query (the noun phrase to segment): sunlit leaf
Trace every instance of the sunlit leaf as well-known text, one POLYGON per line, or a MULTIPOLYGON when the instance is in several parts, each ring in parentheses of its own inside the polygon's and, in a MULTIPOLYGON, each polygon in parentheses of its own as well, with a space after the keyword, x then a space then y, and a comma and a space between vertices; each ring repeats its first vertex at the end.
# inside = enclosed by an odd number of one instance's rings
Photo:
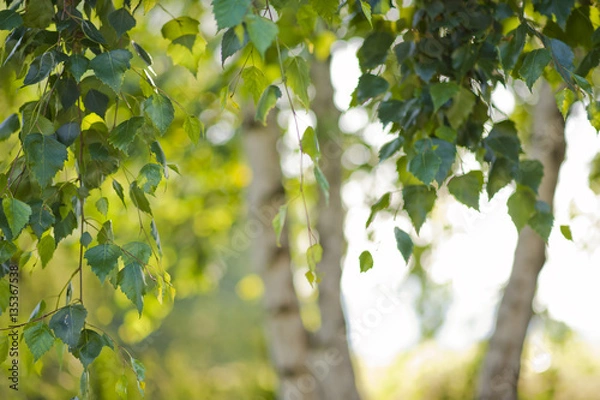
POLYGON ((372 268, 374 264, 372 256, 370 252, 365 250, 360 254, 359 259, 360 268, 360 272, 366 272, 372 268))
POLYGON ((25 327, 23 331, 23 336, 27 345, 33 356, 35 361, 39 360, 46 352, 52 348, 55 338, 47 324, 41 322, 35 322, 37 323, 30 324, 25 327))
POLYGON ((277 25, 269 19, 252 14, 246 16, 246 25, 249 37, 250 40, 263 59, 266 51, 269 48, 276 38, 279 31, 277 25))
POLYGON ((325 175, 318 165, 316 163, 313 168, 314 173, 316 181, 322 192, 325 198, 326 205, 327 203, 328 205, 329 197, 329 192, 330 186, 328 181, 325 175))
POLYGON ((13 238, 18 237, 23 228, 26 226, 32 213, 31 207, 27 204, 19 200, 12 198, 4 198, 2 201, 2 205, 3 211, 13 238))
POLYGON ((322 258, 323 250, 322 246, 317 243, 312 245, 307 249, 307 251, 306 255, 309 268, 312 271, 316 270, 316 265, 320 262, 322 258))
POLYGON ((306 108, 310 108, 310 99, 308 93, 308 89, 311 83, 309 67, 303 57, 290 57, 285 62, 286 81, 288 85, 298 97, 302 105, 306 108))
POLYGON ((390 204, 391 193, 387 192, 382 196, 379 199, 376 203, 371 206, 371 210, 365 226, 368 228, 373 221, 377 213, 388 208, 390 204))
POLYGON ((512 220, 518 231, 522 229, 533 215, 535 211, 536 201, 535 193, 529 188, 522 186, 518 186, 516 191, 511 195, 507 202, 508 208, 508 212, 512 220))
POLYGON ((303 134, 301 141, 302 152, 310 157, 315 164, 317 162, 320 156, 319 143, 314 128, 308 126, 303 134))
POLYGON ((37 248, 38 254, 40 258, 42 265, 43 269, 53 257, 56 245, 54 238, 52 235, 49 234, 44 236, 38 241, 37 248))
POLYGON ((255 119, 259 121, 264 125, 266 125, 267 116, 270 110, 275 107, 277 101, 282 95, 281 90, 277 86, 271 85, 266 88, 258 102, 256 112, 255 119))
POLYGON ((279 209, 277 213, 272 221, 272 225, 275 232, 276 238, 276 243, 278 247, 282 246, 280 241, 282 232, 284 226, 287 213, 287 205, 282 205, 279 209))
POLYGON ((573 238, 570 226, 568 225, 561 225, 560 227, 560 231, 563 236, 568 240, 573 241, 573 238))

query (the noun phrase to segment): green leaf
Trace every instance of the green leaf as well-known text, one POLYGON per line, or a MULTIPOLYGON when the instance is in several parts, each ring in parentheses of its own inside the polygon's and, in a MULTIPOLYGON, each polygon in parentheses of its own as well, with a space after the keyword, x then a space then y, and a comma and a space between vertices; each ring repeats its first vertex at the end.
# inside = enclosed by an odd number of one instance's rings
POLYGON ((535 193, 529 188, 522 186, 517 186, 517 190, 510 197, 507 202, 508 208, 508 212, 519 233, 528 222, 535 212, 536 200, 535 193))
POLYGON ((449 192, 459 201, 467 206, 479 211, 479 199, 483 186, 483 173, 480 171, 472 171, 461 176, 457 176, 451 179, 448 185, 449 192))
POLYGON ((0 13, 0 30, 7 30, 9 31, 22 25, 23 25, 23 19, 20 14, 12 10, 2 10, 0 13))
POLYGON ((25 26, 32 28, 44 29, 51 24, 55 14, 54 7, 51 0, 36 0, 34 1, 27 2, 27 8, 23 18, 25 26))
POLYGON ((101 81, 109 86, 117 93, 119 92, 123 81, 124 74, 130 67, 130 61, 133 55, 127 50, 121 49, 117 49, 97 55, 97 56, 88 63, 96 75, 101 81))
POLYGON ((82 55, 76 54, 70 55, 67 65, 71 73, 77 82, 80 82, 82 75, 88 70, 89 64, 89 60, 82 55))
POLYGON ((123 34, 136 26, 136 21, 134 17, 125 8, 121 8, 112 12, 108 16, 108 20, 110 24, 115 30, 120 38, 123 34))
POLYGON ((358 85, 356 89, 356 98, 359 103, 363 103, 369 99, 370 99, 386 92, 389 87, 389 83, 385 79, 375 75, 368 73, 362 75, 359 79, 358 85))
POLYGON ((371 7, 370 3, 364 0, 360 0, 360 2, 361 8, 365 17, 371 26, 372 26, 372 20, 371 7))
POLYGON ((38 361, 46 352, 52 348, 55 338, 47 324, 41 322, 27 325, 23 331, 23 336, 27 345, 34 357, 34 362, 38 361))
POLYGON ((17 249, 16 245, 11 242, 12 241, 4 240, 0 240, 0 264, 4 263, 10 259, 17 251, 17 249))
POLYGON ((476 102, 476 97, 470 90, 464 87, 461 87, 458 93, 453 98, 453 102, 446 115, 453 129, 459 129, 471 113, 476 102))
POLYGON ((161 94, 154 94, 143 103, 144 114, 150 119, 153 125, 157 128, 161 135, 163 136, 174 119, 174 109, 171 101, 165 96, 161 94))
POLYGON ((521 160, 519 163, 519 167, 518 174, 516 178, 517 183, 530 187, 536 194, 538 192, 538 188, 544 175, 543 166, 538 160, 521 160))
POLYGON ((357 53, 361 70, 367 70, 372 69, 384 63, 387 57, 388 52, 391 45, 394 41, 395 37, 386 32, 380 31, 373 33, 367 37, 360 48, 357 53))
POLYGON ((19 118, 17 114, 12 114, 4 120, 0 125, 0 141, 3 141, 9 138, 11 134, 19 130, 20 124, 19 118))
POLYGON ((531 228, 539 234, 545 242, 547 242, 553 226, 554 219, 549 205, 542 201, 537 201, 535 205, 535 212, 528 222, 531 228))
POLYGON ((53 235, 47 234, 41 238, 38 242, 37 247, 38 254, 42 264, 42 268, 45 268, 48 263, 53 257, 56 245, 53 235))
POLYGON ((408 171, 426 185, 430 184, 436 176, 442 164, 442 159, 435 152, 431 143, 430 139, 422 139, 414 143, 415 154, 410 160, 408 164, 408 171))
POLYGON ((315 164, 317 163, 320 156, 320 152, 319 145, 315 130, 310 126, 306 128, 303 134, 301 141, 302 152, 310 157, 315 164))
POLYGON ((151 145, 150 148, 152 153, 154 153, 157 162, 163 166, 163 173, 166 179, 169 177, 169 167, 173 166, 171 165, 173 164, 167 164, 167 162, 166 157, 163 150, 158 141, 154 141, 151 145))
POLYGON ((40 238, 46 230, 47 230, 55 223, 55 218, 49 206, 46 205, 41 201, 30 203, 32 211, 30 218, 29 223, 36 236, 40 238))
POLYGON ((92 241, 93 239, 90 233, 86 231, 80 236, 80 243, 83 247, 87 248, 92 241))
POLYGON ((54 235, 56 243, 58 243, 63 239, 70 235, 77 226, 77 219, 73 211, 69 211, 69 213, 61 220, 56 222, 54 226, 54 235))
POLYGON ((52 52, 45 52, 33 60, 25 77, 23 84, 26 85, 31 85, 39 82, 43 80, 48 77, 50 73, 56 65, 54 55, 52 52))
POLYGON ((365 250, 361 253, 359 257, 360 271, 361 273, 366 272, 372 268, 374 264, 372 256, 370 252, 365 250))
POLYGON ((505 158, 497 158, 492 164, 489 174, 487 186, 487 193, 490 200, 496 193, 512 181, 515 168, 514 169, 514 164, 505 158))
POLYGON ((131 356, 130 360, 132 368, 136 376, 137 381, 139 390, 141 395, 143 396, 143 389, 144 385, 143 384, 145 380, 145 368, 143 364, 138 360, 132 357, 131 356))
POLYGON ((49 323, 49 327, 54 331, 55 336, 60 339, 72 349, 76 347, 87 315, 87 311, 82 304, 77 304, 73 305, 67 306, 59 310, 52 317, 49 323))
POLYGON ((315 178, 325 198, 325 201, 327 205, 329 201, 329 194, 330 186, 328 181, 325 175, 318 165, 316 163, 313 168, 315 178))
POLYGON ((251 94, 255 103, 258 103, 261 95, 264 91, 267 86, 268 86, 268 82, 263 72, 258 68, 254 66, 250 66, 243 69, 241 75, 244 82, 244 89, 251 94))
POLYGON ((317 14, 322 17, 325 21, 330 22, 332 21, 334 17, 338 15, 339 0, 309 0, 309 3, 317 14))
MULTIPOLYGON (((170 41, 174 41, 180 38, 189 36, 194 37, 199 34, 199 21, 187 16, 183 16, 171 20, 164 24, 161 30, 162 36, 170 41)), ((190 47, 186 46, 191 50, 193 47, 193 42, 190 47)))
POLYGON ((223 65, 226 59, 233 55, 241 49, 246 45, 249 39, 247 32, 244 31, 243 41, 241 40, 236 33, 234 28, 229 28, 225 33, 222 40, 221 47, 221 60, 223 65))
POLYGON ((546 49, 536 49, 526 54, 520 69, 519 70, 520 76, 524 78, 529 89, 532 90, 532 85, 536 82, 543 72, 544 69, 552 58, 550 52, 546 49))
POLYGON ((261 97, 258 103, 256 112, 255 117, 256 120, 261 122, 262 124, 266 126, 266 122, 267 116, 270 110, 275 107, 277 101, 282 95, 281 90, 277 86, 271 85, 266 88, 261 97))
POLYGON ((131 43, 136 52, 136 54, 148 65, 146 66, 151 66, 153 62, 153 60, 150 54, 140 45, 134 41, 131 41, 131 43))
POLYGON ((106 343, 103 337, 93 330, 87 329, 83 329, 76 347, 73 352, 73 355, 81 361, 85 371, 91 363, 98 357, 106 343))
POLYGON ((413 251, 413 246, 414 248, 413 242, 409 235, 409 234, 397 227, 394 228, 394 233, 398 250, 399 250, 407 264, 413 251))
POLYGON ((143 190, 139 188, 137 181, 133 181, 130 186, 130 197, 134 205, 140 210, 147 213, 147 214, 152 215, 152 212, 148 201, 143 190))
POLYGON ((90 89, 87 93, 84 98, 84 104, 87 111, 95 113, 102 118, 104 118, 108 105, 109 101, 109 97, 103 93, 94 89, 90 89))
POLYGON ((380 163, 390 157, 398 151, 402 146, 404 142, 404 137, 398 135, 398 137, 382 146, 379 152, 379 161, 380 163))
POLYGON ((563 236, 568 240, 573 241, 572 233, 569 225, 561 225, 560 227, 560 231, 563 236))
POLYGON ((417 234, 419 233, 421 227, 425 221, 429 212, 433 209, 434 204, 437 197, 435 189, 424 185, 411 185, 409 186, 405 186, 402 191, 403 194, 404 208, 407 212, 416 230, 417 234))
POLYGON ((128 153, 129 146, 134 140, 139 130, 144 124, 144 117, 133 117, 121 123, 110 133, 109 138, 109 142, 116 148, 124 152, 124 153, 128 153))
POLYGON ((146 284, 144 274, 141 266, 137 263, 130 263, 120 270, 117 276, 118 285, 122 291, 126 296, 136 307, 140 316, 142 312, 144 303, 143 295, 145 294, 146 284))
POLYGON ((27 224, 32 213, 31 207, 27 204, 19 200, 12 198, 6 198, 2 200, 2 205, 3 211, 13 238, 17 238, 22 230, 27 224))
POLYGON ((226 28, 233 27, 241 23, 244 17, 250 9, 251 0, 212 0, 213 11, 217 24, 219 30, 226 28))
POLYGON ((151 230, 151 235, 154 240, 155 243, 158 251, 159 256, 162 257, 162 249, 160 237, 159 232, 154 219, 153 219, 150 224, 151 230))
POLYGON ((508 39, 499 46, 502 66, 506 71, 512 70, 523 50, 527 36, 528 28, 527 24, 523 22, 519 27, 508 33, 507 37, 508 39))
POLYGON ((588 119, 591 125, 598 131, 600 131, 600 101, 595 101, 591 100, 586 108, 588 119))
POLYGON ((186 133, 191 141, 194 145, 198 144, 200 138, 204 136, 204 125, 196 116, 192 115, 188 115, 184 121, 183 128, 186 133))
POLYGON ((430 86, 430 93, 433 103, 435 112, 458 93, 460 89, 459 85, 454 82, 440 82, 442 83, 437 83, 430 86))
POLYGON ((69 122, 59 127, 56 131, 56 135, 59 142, 68 147, 74 143, 79 136, 81 132, 80 124, 77 122, 69 122))
POLYGON ((568 18, 575 4, 575 0, 535 0, 532 1, 535 10, 544 15, 550 18, 554 15, 558 23, 562 29, 565 29, 568 18))
POLYGON ((567 117, 571 107, 577 99, 576 95, 571 89, 565 88, 555 93, 555 98, 559 109, 565 121, 567 117))
POLYGON ((162 168, 159 164, 149 163, 142 167, 138 175, 138 184, 144 192, 152 194, 154 193, 158 185, 162 179, 162 168))
POLYGON ((123 261, 125 266, 132 264, 137 264, 142 267, 147 264, 152 254, 152 250, 150 246, 146 243, 142 242, 131 242, 123 246, 123 261))
POLYGON ((544 43, 546 48, 550 50, 553 62, 556 70, 567 84, 572 88, 571 73, 574 68, 573 63, 574 55, 572 49, 565 43, 557 39, 551 39, 545 38, 544 43))
POLYGON ((102 197, 96 201, 95 206, 98 211, 104 216, 106 217, 108 213, 109 203, 107 198, 106 197, 102 197))
POLYGON ((288 85, 298 97, 302 105, 308 109, 310 106, 310 99, 308 93, 308 88, 311 84, 311 80, 308 65, 303 57, 291 57, 286 60, 285 67, 286 81, 288 85))
POLYGON ((276 235, 276 243, 278 247, 281 247, 281 236, 285 222, 286 217, 287 213, 287 205, 283 205, 279 207, 279 211, 275 216, 272 221, 272 225, 276 235))
POLYGON ((102 227, 99 231, 97 235, 97 240, 99 244, 101 244, 110 243, 114 241, 114 235, 112 227, 112 220, 111 222, 110 220, 103 223, 102 227))
POLYGON ((118 260, 122 253, 121 248, 117 245, 105 243, 106 244, 100 244, 86 250, 84 256, 93 271, 100 280, 103 284, 106 278, 118 265, 118 260))
POLYGON ((382 196, 380 198, 376 203, 371 206, 371 210, 365 226, 367 229, 373 221, 375 217, 378 212, 388 208, 390 204, 391 193, 387 192, 382 196))
POLYGON ((323 252, 322 246, 318 243, 312 245, 308 248, 306 253, 308 266, 310 271, 315 271, 317 264, 321 261, 323 252))
POLYGON ((455 143, 457 138, 457 134, 456 130, 444 125, 437 128, 435 132, 436 137, 437 137, 450 143, 455 143))
POLYGON ((112 186, 114 190, 117 194, 124 206, 126 207, 126 205, 124 195, 124 191, 122 186, 118 181, 114 180, 112 182, 112 186))
POLYGON ((83 20, 81 24, 82 30, 86 37, 92 41, 101 44, 106 44, 106 40, 102 34, 91 21, 87 20, 83 20))
POLYGON ((278 28, 276 24, 269 19, 252 14, 246 15, 246 26, 250 40, 263 59, 266 51, 276 39, 278 32, 278 28))

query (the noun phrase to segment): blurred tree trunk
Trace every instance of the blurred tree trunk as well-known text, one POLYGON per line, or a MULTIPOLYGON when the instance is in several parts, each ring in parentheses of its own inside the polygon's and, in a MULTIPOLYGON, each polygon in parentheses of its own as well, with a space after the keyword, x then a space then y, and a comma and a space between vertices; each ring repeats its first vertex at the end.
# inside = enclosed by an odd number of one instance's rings
POLYGON ((312 103, 317 121, 316 129, 321 151, 321 167, 330 185, 328 205, 321 192, 319 201, 317 227, 320 243, 323 248, 323 258, 317 269, 322 279, 318 286, 319 294, 318 300, 322 327, 314 335, 310 352, 311 365, 319 383, 319 399, 328 400, 359 400, 360 396, 357 390, 350 352, 348 346, 346 324, 342 306, 340 289, 342 270, 342 262, 346 247, 343 229, 345 214, 341 198, 341 191, 343 172, 341 161, 342 153, 342 139, 338 124, 340 114, 333 102, 334 91, 331 82, 329 61, 314 61, 312 68, 312 81, 317 93, 312 103))
MULTIPOLYGON (((478 399, 483 400, 516 400, 522 350, 532 312, 532 303, 535 294, 538 276, 546 258, 545 250, 546 246, 540 236, 527 226, 520 232, 515 252, 512 271, 499 308, 495 330, 492 334, 480 377, 478 399)), ((544 201, 552 207, 560 167, 564 158, 565 150, 564 130, 565 122, 557 107, 551 88, 545 82, 540 89, 539 100, 534 109, 533 130, 528 154, 542 163, 544 168, 544 176, 538 191, 539 199, 544 201)))
POLYGON ((251 238, 251 252, 253 263, 258 270, 265 286, 264 303, 266 314, 266 327, 272 363, 279 379, 278 398, 288 400, 314 400, 314 380, 308 369, 308 355, 309 345, 308 334, 302 323, 299 306, 293 282, 293 277, 287 233, 284 228, 281 237, 281 246, 277 247, 275 234, 271 222, 281 206, 286 203, 279 154, 276 146, 280 133, 273 111, 270 116, 266 127, 254 121, 254 114, 248 112, 243 122, 242 133, 246 156, 253 172, 253 178, 248 191, 249 224, 248 231, 252 231, 251 238))

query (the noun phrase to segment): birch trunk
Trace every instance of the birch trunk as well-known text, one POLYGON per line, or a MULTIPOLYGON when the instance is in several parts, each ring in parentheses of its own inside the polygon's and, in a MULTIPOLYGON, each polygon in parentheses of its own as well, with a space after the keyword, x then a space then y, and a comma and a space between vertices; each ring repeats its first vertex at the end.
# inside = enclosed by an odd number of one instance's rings
POLYGON ((279 380, 278 398, 286 400, 314 400, 316 383, 308 368, 309 339, 301 319, 299 306, 293 282, 290 253, 286 229, 282 231, 281 246, 277 248, 275 235, 271 222, 281 206, 286 203, 279 156, 276 146, 280 133, 272 111, 266 127, 254 121, 253 115, 247 115, 244 121, 242 133, 246 156, 253 173, 253 178, 248 191, 249 222, 248 230, 256 233, 251 235, 251 252, 253 263, 259 272, 265 286, 264 303, 266 314, 266 326, 271 360, 279 380))
MULTIPOLYGON (((483 400, 516 400, 522 350, 532 312, 532 303, 535 294, 538 276, 546 258, 545 250, 546 246, 540 236, 527 226, 519 234, 511 274, 499 308, 495 330, 492 334, 480 377, 478 399, 483 400)), ((539 190, 539 198, 552 206, 560 167, 564 158, 565 149, 564 130, 565 124, 562 116, 557 108, 551 88, 546 83, 540 88, 539 103, 534 107, 533 129, 529 155, 543 164, 544 174, 539 190)))
POLYGON ((312 80, 316 90, 313 107, 317 120, 317 130, 321 152, 321 167, 330 185, 329 200, 327 205, 322 194, 319 201, 317 227, 320 243, 323 248, 323 259, 317 267, 322 279, 318 286, 319 294, 318 300, 321 318, 321 326, 314 336, 310 353, 310 364, 319 382, 319 399, 328 400, 359 400, 360 396, 356 387, 354 371, 348 345, 346 324, 343 312, 340 286, 342 271, 342 263, 346 246, 344 238, 343 227, 345 214, 341 198, 341 190, 343 175, 341 160, 342 155, 341 136, 338 126, 340 114, 333 102, 334 91, 331 83, 330 72, 330 63, 315 61, 312 70, 312 80))

